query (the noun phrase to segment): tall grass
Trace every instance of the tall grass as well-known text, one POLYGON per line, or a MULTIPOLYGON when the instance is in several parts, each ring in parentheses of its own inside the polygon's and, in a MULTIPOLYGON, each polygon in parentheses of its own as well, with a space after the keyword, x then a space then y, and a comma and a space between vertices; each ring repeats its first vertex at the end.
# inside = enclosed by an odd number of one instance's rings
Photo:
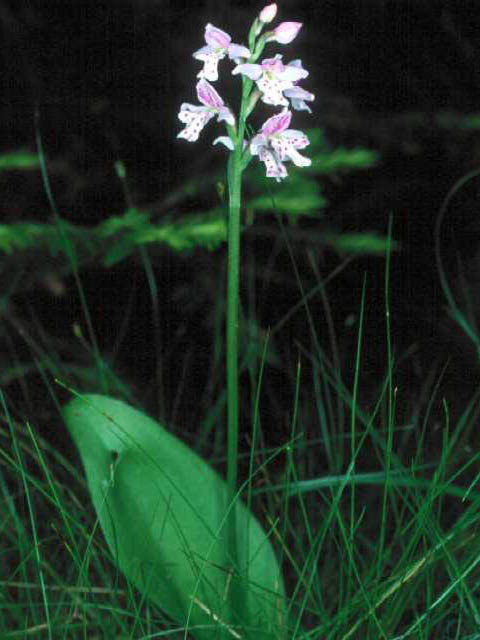
MULTIPOLYGON (((396 382, 401 355, 392 348, 390 319, 389 251, 386 256, 384 305, 377 312, 385 317, 384 345, 386 368, 378 373, 375 387, 364 381, 364 363, 370 345, 365 341, 365 309, 369 305, 368 272, 362 292, 355 292, 358 321, 353 371, 347 373, 340 368, 341 345, 337 340, 329 295, 331 285, 310 260, 327 321, 318 322, 310 305, 313 291, 305 289, 293 250, 292 263, 301 305, 285 313, 305 313, 309 331, 289 352, 276 352, 273 343, 282 323, 263 334, 255 317, 255 278, 245 278, 243 322, 251 327, 240 371, 242 379, 250 381, 248 449, 239 457, 241 480, 248 480, 244 498, 260 516, 282 561, 288 592, 290 617, 287 638, 326 639, 480 638, 479 583, 480 546, 478 505, 479 455, 473 446, 479 411, 479 393, 456 415, 439 394, 435 370, 413 397, 396 382), (272 446, 271 430, 277 423, 289 435, 272 446), (275 384, 274 367, 281 371, 282 385, 275 384), (330 336, 326 347, 320 333, 330 336), (268 416, 261 408, 268 399, 268 416)), ((0 568, 0 638, 183 638, 186 631, 176 628, 118 573, 103 540, 88 495, 79 461, 52 433, 63 428, 57 410, 65 394, 63 385, 107 385, 110 393, 132 398, 136 395, 102 357, 96 344, 81 365, 65 363, 65 352, 39 328, 29 339, 32 369, 11 368, 9 380, 15 379, 19 393, 14 397, 9 384, 1 394, 0 451, 0 568), (44 417, 29 413, 29 406, 39 403, 30 396, 42 385, 44 417), (36 421, 55 425, 42 437, 36 421)), ((212 407, 194 433, 196 445, 210 441, 213 425, 217 444, 211 447, 212 454, 221 450, 226 437, 220 428, 223 392, 218 405, 212 407)), ((142 256, 151 295, 155 297, 154 270, 146 252, 142 256)), ((223 344, 221 322, 216 323, 215 345, 223 344)), ((95 313, 88 307, 83 310, 95 328, 95 313)), ((71 354, 79 352, 73 338, 71 354)), ((88 291, 84 291, 83 304, 88 305, 88 291)))

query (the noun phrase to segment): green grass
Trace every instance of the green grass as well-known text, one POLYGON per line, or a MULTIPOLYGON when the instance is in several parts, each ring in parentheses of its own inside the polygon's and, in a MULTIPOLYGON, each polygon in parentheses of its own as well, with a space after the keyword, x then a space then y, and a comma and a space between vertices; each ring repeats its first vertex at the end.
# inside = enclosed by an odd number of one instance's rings
MULTIPOLYGON (((239 458, 240 481, 247 483, 243 498, 263 522, 283 567, 289 602, 288 640, 407 639, 480 639, 479 457, 477 445, 480 391, 459 409, 451 407, 440 391, 442 371, 436 361, 418 389, 404 388, 400 367, 410 354, 395 352, 390 313, 390 251, 386 250, 384 302, 376 312, 384 318, 384 334, 375 338, 383 344, 385 368, 372 374, 367 365, 371 345, 368 341, 369 274, 365 272, 363 291, 344 292, 352 297, 351 313, 358 318, 354 346, 346 347, 335 319, 333 290, 354 259, 355 250, 331 273, 321 274, 314 244, 297 252, 290 240, 302 230, 280 226, 277 243, 287 247, 297 296, 272 327, 263 327, 257 308, 264 294, 284 276, 275 267, 277 247, 261 270, 248 238, 242 271, 241 374, 246 392, 241 395, 242 446, 239 458), (289 333, 290 321, 303 315, 308 331, 292 342, 289 333)), ((100 271, 110 250, 135 254, 143 268, 152 310, 153 343, 157 359, 155 405, 163 422, 224 472, 225 468, 225 391, 223 383, 223 295, 208 297, 212 337, 207 380, 202 380, 202 394, 188 386, 196 355, 193 343, 163 344, 160 318, 170 310, 158 306, 160 280, 154 260, 137 233, 148 220, 132 211, 130 217, 113 219, 95 229, 99 244, 84 263, 75 234, 71 235, 66 265, 58 263, 59 273, 72 273, 70 294, 80 298, 83 317, 54 317, 66 329, 62 338, 42 324, 31 304, 26 320, 15 304, 21 278, 11 280, 1 299, 0 338, 4 347, 0 359, 0 638, 182 638, 186 636, 119 573, 103 539, 87 489, 81 464, 60 417, 59 406, 69 398, 68 390, 107 392, 138 405, 141 381, 114 359, 117 348, 103 349, 96 328, 108 310, 93 302, 95 293, 84 287, 84 268, 93 263, 100 271), (180 358, 184 368, 173 399, 167 396, 168 363, 180 358), (176 416, 199 415, 198 425, 186 425, 176 416), (189 414, 180 410, 185 404, 194 405, 189 414), (116 248, 116 237, 123 241, 125 250, 116 248)), ((28 224, 2 229, 7 257, 21 269, 32 239, 28 224)), ((212 254, 203 289, 218 292, 224 279, 224 258, 212 254)), ((38 228, 42 240, 35 251, 54 240, 55 254, 62 242, 54 225, 38 228)), ((204 316, 202 293, 189 282, 190 305, 204 316)), ((128 301, 121 301, 127 310, 112 333, 124 336, 129 326, 128 301)), ((81 230, 86 247, 91 245, 91 231, 81 230)), ((62 224, 60 232, 69 235, 73 230, 62 224)))
MULTIPOLYGON (((477 396, 452 420, 448 403, 438 396, 434 379, 418 390, 418 398, 404 396, 396 384, 396 362, 391 344, 387 313, 385 328, 386 367, 368 404, 361 401, 363 362, 368 349, 363 333, 363 310, 369 299, 366 285, 360 300, 355 362, 351 385, 344 384, 338 364, 340 346, 336 343, 333 319, 329 320, 330 350, 320 347, 319 328, 309 306, 309 291, 299 290, 311 333, 292 352, 288 371, 282 370, 291 388, 277 388, 269 379, 275 334, 250 337, 262 346, 247 353, 241 367, 252 385, 251 414, 244 419, 252 425, 250 448, 239 461, 244 480, 250 479, 245 498, 267 527, 283 565, 289 598, 290 621, 287 638, 319 639, 376 638, 477 638, 480 625, 479 597, 480 559, 478 472, 479 456, 468 444, 475 432, 479 411, 477 396), (287 435, 280 446, 268 446, 269 434, 261 408, 265 396, 278 411, 271 419, 282 422, 287 435), (290 411, 283 413, 285 393, 290 396, 290 411), (409 416, 399 409, 400 403, 412 407, 409 416)), ((12 366, 11 374, 23 391, 20 400, 12 398, 8 387, 2 397, 0 472, 0 570, 0 638, 183 638, 184 632, 167 620, 119 575, 99 531, 77 456, 57 451, 53 439, 40 436, 33 416, 28 413, 33 375, 12 366)), ((100 363, 93 350, 83 368, 65 364, 53 341, 37 332, 32 344, 32 362, 36 364, 35 384, 44 384, 44 410, 57 429, 62 429, 57 406, 65 390, 53 380, 92 388, 92 365, 100 363)), ((135 396, 103 360, 97 380, 108 378, 109 392, 135 396)), ((219 424, 217 406, 198 427, 197 442, 208 442, 212 425, 219 424)), ((328 316, 328 290, 317 273, 319 287, 328 316)), ((225 434, 216 432, 217 443, 210 450, 220 454, 225 434)), ((245 313, 255 327, 255 317, 247 295, 245 313)), ((214 342, 221 345, 220 323, 214 342)), ((72 337, 72 354, 79 352, 72 337)), ((387 259, 386 288, 389 292, 387 259)))

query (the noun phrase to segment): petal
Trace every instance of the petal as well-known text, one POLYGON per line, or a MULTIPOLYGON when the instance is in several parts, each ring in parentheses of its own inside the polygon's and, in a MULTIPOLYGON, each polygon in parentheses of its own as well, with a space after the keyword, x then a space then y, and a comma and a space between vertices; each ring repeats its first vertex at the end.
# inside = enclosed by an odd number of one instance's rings
POLYGON ((309 72, 305 69, 290 65, 286 65, 282 71, 279 75, 281 76, 282 80, 284 80, 292 82, 296 82, 308 76, 309 72))
POLYGON ((277 6, 275 3, 264 7, 259 15, 259 19, 262 23, 266 24, 271 22, 275 18, 277 11, 277 6))
POLYGON ((295 149, 291 148, 289 155, 289 158, 293 161, 296 166, 304 167, 312 165, 311 164, 311 159, 304 156, 299 153, 295 149))
POLYGON ((299 111, 306 111, 311 114, 312 112, 311 108, 302 100, 294 99, 296 98, 291 98, 291 106, 294 110, 299 111))
POLYGON ((297 85, 296 85, 288 89, 284 90, 284 95, 292 99, 292 98, 296 99, 301 100, 313 101, 315 98, 314 94, 307 91, 297 85))
POLYGON ((281 132, 288 128, 291 118, 292 114, 289 110, 285 109, 282 112, 271 117, 263 124, 262 128, 262 132, 265 136, 269 137, 273 135, 281 132))
POLYGON ((314 94, 310 93, 306 91, 300 87, 296 86, 291 88, 284 91, 284 95, 291 101, 291 105, 294 110, 305 111, 312 113, 310 108, 305 101, 313 101, 315 98, 314 94))
POLYGON ((266 59, 262 60, 261 66, 263 71, 270 71, 275 73, 279 73, 279 72, 284 70, 285 66, 282 61, 282 54, 276 54, 274 58, 266 59))
POLYGON ((225 55, 219 55, 214 52, 206 54, 200 54, 195 57, 204 61, 204 66, 202 70, 197 74, 197 78, 205 78, 210 81, 216 81, 218 78, 218 61, 225 55))
POLYGON ((248 77, 253 80, 256 80, 261 77, 262 73, 262 69, 260 65, 256 64, 247 63, 245 64, 241 64, 236 66, 232 71, 232 75, 235 75, 239 73, 248 77))
POLYGON ((289 129, 282 132, 282 137, 288 140, 288 141, 295 149, 299 149, 304 148, 310 144, 307 136, 300 130, 289 129))
POLYGON ((235 60, 242 59, 246 59, 250 58, 251 54, 250 50, 244 46, 232 43, 228 48, 228 52, 229 58, 235 60))
POLYGON ((205 34, 205 40, 207 44, 214 48, 227 49, 231 42, 231 37, 225 32, 220 29, 215 27, 209 23, 206 25, 205 34))
POLYGON ((308 166, 311 164, 311 160, 298 153, 287 136, 279 135, 270 140, 271 145, 277 155, 281 161, 292 160, 296 166, 308 166))
POLYGON ((267 37, 267 41, 275 41, 282 44, 290 44, 297 35, 302 26, 302 23, 294 22, 283 22, 275 28, 271 36, 267 37))
POLYGON ((212 47, 205 45, 193 53, 192 56, 197 59, 203 60, 207 57, 206 56, 212 53, 212 47))
POLYGON ((227 123, 228 124, 233 126, 235 123, 235 118, 233 114, 230 110, 229 108, 224 106, 225 107, 221 107, 218 111, 218 121, 226 121, 227 123))
POLYGON ((228 149, 232 151, 234 150, 234 146, 233 142, 229 136, 220 136, 215 139, 212 144, 214 145, 220 143, 220 144, 224 144, 228 149))
POLYGON ((266 137, 260 133, 253 137, 250 143, 250 150, 252 155, 260 155, 261 149, 267 146, 268 142, 266 137))
POLYGON ((206 106, 214 109, 218 110, 224 106, 224 102, 220 96, 211 84, 206 80, 202 78, 196 85, 197 95, 200 102, 206 106))
POLYGON ((269 73, 265 73, 257 82, 258 87, 262 93, 262 101, 266 104, 275 105, 288 106, 288 102, 282 93, 285 88, 292 86, 291 83, 284 83, 280 81, 277 75, 269 73))
POLYGON ((177 138, 184 138, 191 142, 198 140, 199 135, 201 131, 214 114, 208 108, 183 103, 180 112, 178 116, 181 121, 187 125, 182 131, 177 134, 177 138))
POLYGON ((285 167, 275 153, 264 147, 259 155, 259 159, 265 164, 267 177, 274 177, 279 182, 283 178, 287 177, 288 173, 285 167))
POLYGON ((196 105, 193 105, 189 103, 182 103, 178 117, 181 122, 186 123, 190 122, 191 118, 191 113, 201 112, 205 111, 205 107, 196 105))

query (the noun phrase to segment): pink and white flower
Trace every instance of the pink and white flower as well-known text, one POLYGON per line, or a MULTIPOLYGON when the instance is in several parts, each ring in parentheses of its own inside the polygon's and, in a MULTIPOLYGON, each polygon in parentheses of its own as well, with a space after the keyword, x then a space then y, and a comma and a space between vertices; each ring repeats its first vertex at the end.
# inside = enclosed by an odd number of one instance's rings
POLYGON ((270 42, 274 41, 283 44, 288 44, 294 40, 304 23, 294 22, 283 22, 276 27, 273 31, 268 34, 266 42, 270 42))
POLYGON ((224 102, 212 85, 206 80, 202 78, 196 85, 197 95, 198 99, 204 106, 193 105, 188 103, 182 103, 178 117, 180 121, 187 125, 176 137, 183 138, 191 142, 198 140, 199 134, 212 117, 217 116, 218 121, 224 121, 228 124, 233 126, 236 122, 233 114, 228 107, 225 106, 224 102))
POLYGON ((216 81, 218 78, 218 62, 228 54, 229 58, 238 63, 241 59, 248 59, 251 55, 249 49, 241 45, 232 43, 230 35, 220 29, 215 27, 209 23, 206 25, 205 36, 206 45, 194 53, 193 57, 204 62, 204 67, 197 75, 198 78, 204 78, 210 81, 216 81))
POLYGON ((285 108, 282 112, 271 117, 264 123, 260 132, 251 140, 250 149, 252 156, 256 154, 265 165, 267 177, 274 177, 278 182, 288 174, 283 162, 290 160, 297 166, 307 166, 311 165, 311 160, 298 153, 297 149, 305 148, 309 143, 307 136, 301 131, 288 128, 293 114, 285 108))
POLYGON ((239 73, 246 76, 255 81, 262 94, 261 98, 264 103, 272 105, 288 106, 288 101, 283 94, 284 91, 295 87, 295 83, 309 75, 308 71, 301 66, 301 61, 295 61, 287 65, 282 64, 282 54, 277 54, 274 58, 264 59, 261 64, 246 63, 237 65, 232 72, 234 75, 239 73))

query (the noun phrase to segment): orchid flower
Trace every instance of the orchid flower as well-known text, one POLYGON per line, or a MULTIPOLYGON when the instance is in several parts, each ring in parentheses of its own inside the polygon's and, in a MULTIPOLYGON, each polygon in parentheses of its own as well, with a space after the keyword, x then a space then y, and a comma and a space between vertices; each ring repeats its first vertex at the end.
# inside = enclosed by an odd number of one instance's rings
POLYGON ((262 94, 261 98, 264 103, 277 106, 288 106, 288 101, 283 94, 285 90, 294 88, 297 81, 310 75, 301 65, 301 61, 295 61, 295 64, 284 65, 282 61, 282 54, 277 54, 274 58, 264 59, 261 64, 246 63, 237 65, 232 72, 233 75, 240 74, 245 75, 256 82, 258 88, 262 94))
POLYGON ((235 122, 234 116, 212 85, 206 80, 202 78, 196 86, 198 100, 205 106, 199 106, 186 103, 182 103, 178 117, 181 122, 187 125, 177 136, 179 138, 184 138, 192 143, 197 140, 201 131, 212 117, 213 118, 216 114, 218 121, 224 121, 229 125, 233 126, 235 122))
POLYGON ((241 45, 232 43, 230 35, 208 23, 205 29, 205 40, 207 44, 193 54, 193 57, 204 62, 204 67, 197 75, 198 78, 205 78, 210 81, 216 81, 218 78, 218 62, 228 54, 229 58, 237 62, 244 58, 247 59, 251 56, 249 49, 241 45))
POLYGON ((267 177, 274 177, 278 182, 288 175, 283 162, 290 160, 297 166, 307 166, 311 165, 311 160, 298 153, 297 149, 305 148, 309 143, 307 136, 300 130, 288 129, 292 114, 287 108, 281 112, 271 117, 264 123, 260 132, 251 140, 250 151, 252 155, 258 155, 259 159, 265 164, 267 177))

